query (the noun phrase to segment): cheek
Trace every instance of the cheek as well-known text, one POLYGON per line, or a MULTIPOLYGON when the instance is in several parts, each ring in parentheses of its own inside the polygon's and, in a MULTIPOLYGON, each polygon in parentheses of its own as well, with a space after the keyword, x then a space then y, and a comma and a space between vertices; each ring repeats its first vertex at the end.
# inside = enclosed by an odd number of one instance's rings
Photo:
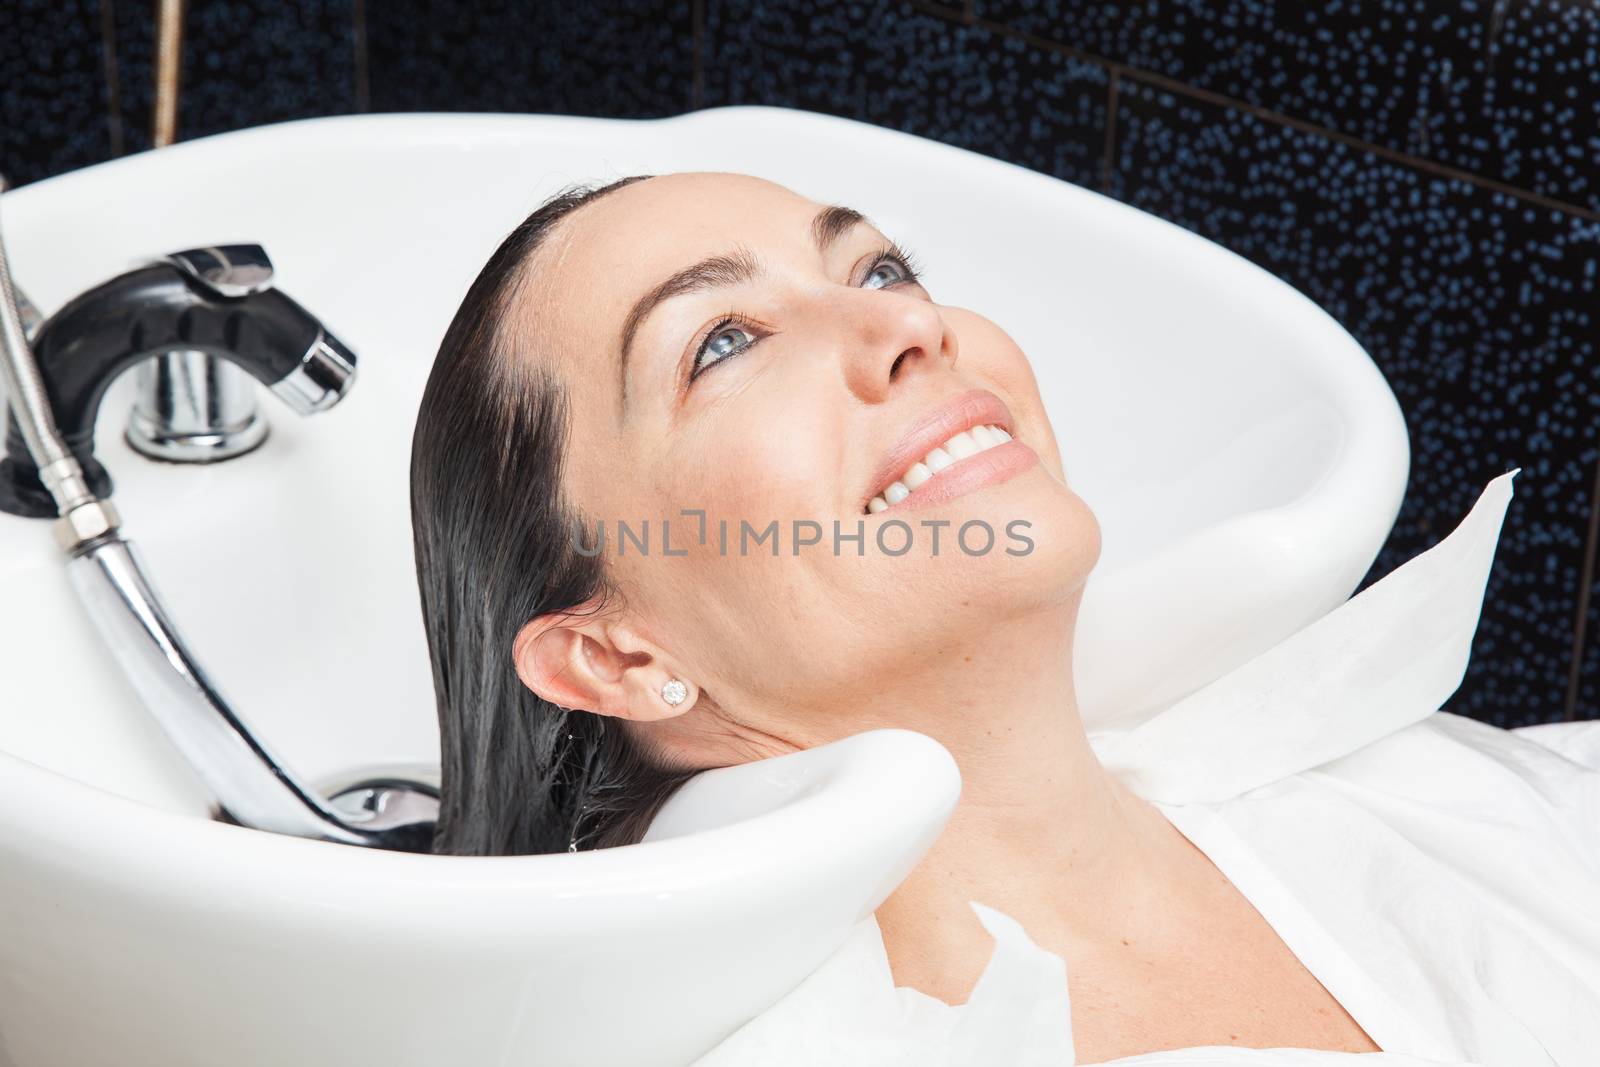
POLYGON ((612 560, 630 593, 629 599, 648 615, 672 650, 733 691, 747 693, 784 688, 784 678, 800 674, 806 657, 838 638, 838 582, 829 574, 836 560, 817 546, 792 554, 794 520, 815 520, 828 538, 839 507, 829 492, 838 464, 838 434, 830 434, 826 414, 791 389, 772 406, 748 393, 711 410, 634 473, 631 486, 615 485, 611 497, 630 502, 632 512, 652 518, 653 535, 659 539, 659 518, 670 522, 672 548, 685 554, 668 556, 655 543, 648 558, 635 553, 612 560), (773 555, 774 536, 767 530, 775 522, 778 553, 773 555))
POLYGON ((766 398, 746 394, 714 411, 708 411, 700 424, 664 453, 653 468, 656 495, 671 506, 705 510, 708 520, 726 519, 735 530, 743 520, 760 529, 775 520, 784 525, 794 519, 828 519, 834 514, 825 489, 837 467, 838 433, 830 433, 829 418, 825 408, 791 392, 766 398))
POLYGON ((1066 481, 1058 444, 1044 404, 1032 363, 1012 338, 996 324, 982 316, 952 308, 950 314, 960 322, 962 362, 967 373, 988 383, 1005 399, 1018 423, 1022 435, 1040 456, 1042 465, 1066 481))
POLYGON ((644 610, 657 637, 696 672, 698 680, 732 705, 765 706, 790 700, 816 676, 835 677, 859 643, 859 633, 850 621, 852 598, 842 594, 827 567, 835 561, 812 550, 792 556, 786 529, 776 556, 768 544, 741 549, 737 523, 729 523, 726 551, 718 543, 718 525, 711 523, 707 545, 687 544, 684 557, 626 560, 631 604, 644 610))

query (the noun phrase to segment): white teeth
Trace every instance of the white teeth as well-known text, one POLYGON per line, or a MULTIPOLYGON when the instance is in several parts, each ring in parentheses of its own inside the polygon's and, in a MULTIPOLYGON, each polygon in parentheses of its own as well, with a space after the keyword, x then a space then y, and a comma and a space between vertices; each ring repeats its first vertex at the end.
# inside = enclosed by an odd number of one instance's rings
POLYGON ((946 450, 957 459, 964 459, 976 454, 983 449, 972 437, 969 433, 963 431, 950 438, 945 444, 946 450))
POLYGON ((919 462, 913 463, 901 477, 868 502, 867 510, 874 515, 904 499, 928 480, 956 462, 1010 441, 1012 436, 999 426, 981 425, 956 434, 932 450, 919 462))

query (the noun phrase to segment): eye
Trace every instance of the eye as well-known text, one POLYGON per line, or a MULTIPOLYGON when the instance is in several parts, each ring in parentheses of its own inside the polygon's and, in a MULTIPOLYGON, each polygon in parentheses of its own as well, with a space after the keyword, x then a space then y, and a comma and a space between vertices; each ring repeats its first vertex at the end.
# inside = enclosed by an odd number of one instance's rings
POLYGON ((736 317, 729 316, 722 319, 713 327, 697 350, 690 376, 692 380, 710 366, 723 360, 739 354, 759 340, 741 325, 736 317), (751 338, 747 342, 739 343, 736 338, 739 333, 751 338))
MULTIPOLYGON (((690 384, 706 369, 743 353, 762 339, 750 331, 761 329, 733 312, 721 318, 709 331, 697 348, 689 374, 690 384), (742 343, 737 339, 740 334, 750 338, 742 343)), ((920 273, 911 254, 899 245, 893 243, 873 261, 872 269, 862 283, 863 288, 887 288, 896 284, 920 282, 920 273), (890 276, 880 284, 872 284, 888 267, 890 276)))
POLYGON ((891 278, 882 286, 866 286, 880 288, 902 281, 907 282, 917 282, 920 276, 912 261, 909 253, 897 247, 884 252, 876 262, 866 281, 868 283, 882 271, 885 265, 892 265, 896 276, 891 278))

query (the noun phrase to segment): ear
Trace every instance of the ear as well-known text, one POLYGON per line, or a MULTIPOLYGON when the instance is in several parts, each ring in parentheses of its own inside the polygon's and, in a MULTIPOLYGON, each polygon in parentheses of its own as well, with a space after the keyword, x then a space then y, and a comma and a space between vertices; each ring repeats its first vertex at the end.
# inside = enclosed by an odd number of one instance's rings
POLYGON ((699 687, 672 668, 664 652, 615 619, 591 613, 592 603, 566 612, 541 615, 524 624, 514 640, 513 655, 517 673, 523 684, 543 699, 563 707, 639 721, 653 721, 676 717, 696 705, 699 687), (669 704, 663 687, 675 679, 682 682, 687 692, 676 704, 669 704))

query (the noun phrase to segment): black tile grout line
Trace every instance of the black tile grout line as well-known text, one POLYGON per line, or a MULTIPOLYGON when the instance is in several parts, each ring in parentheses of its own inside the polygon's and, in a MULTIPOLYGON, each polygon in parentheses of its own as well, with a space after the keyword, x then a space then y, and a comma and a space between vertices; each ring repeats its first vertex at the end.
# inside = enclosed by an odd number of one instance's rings
POLYGON ((702 109, 704 105, 704 73, 703 50, 705 31, 705 0, 693 0, 691 11, 692 41, 692 72, 690 110, 695 111, 702 109))
POLYGON ((1218 105, 1244 111, 1264 121, 1308 132, 1434 176, 1466 183, 1547 209, 1590 221, 1600 221, 1600 210, 1591 209, 1428 159, 1378 145, 1318 124, 1186 85, 1164 76, 1128 68, 1128 76, 1160 88, 1218 105))
POLYGON ((1121 76, 1120 71, 1112 70, 1109 74, 1107 96, 1106 125, 1101 168, 1101 191, 1107 195, 1111 195, 1112 187, 1112 178, 1115 168, 1116 138, 1121 76))
POLYGON ((963 25, 971 25, 974 20, 971 4, 973 0, 964 0, 957 6, 937 0, 907 0, 911 7, 943 19, 963 25))
POLYGON ((1593 494, 1583 561, 1580 574, 1573 651, 1565 710, 1565 721, 1577 721, 1577 700, 1585 647, 1590 595, 1594 580, 1597 548, 1600 544, 1600 459, 1597 459, 1593 494))
POLYGON ((364 113, 370 111, 370 81, 365 0, 352 0, 352 18, 356 111, 364 113))
POLYGON ((122 156, 124 149, 124 142, 121 109, 120 82, 117 58, 115 18, 111 0, 99 0, 102 55, 102 69, 105 82, 105 96, 110 154, 112 158, 122 156))
POLYGON ((1590 221, 1600 221, 1600 211, 1564 201, 1435 161, 1382 146, 1319 124, 1219 93, 1199 88, 1170 77, 1142 69, 998 23, 983 19, 968 19, 965 23, 1100 67, 1110 74, 1140 82, 1206 103, 1249 114, 1263 121, 1311 133, 1436 176, 1460 181, 1549 209, 1590 221))

